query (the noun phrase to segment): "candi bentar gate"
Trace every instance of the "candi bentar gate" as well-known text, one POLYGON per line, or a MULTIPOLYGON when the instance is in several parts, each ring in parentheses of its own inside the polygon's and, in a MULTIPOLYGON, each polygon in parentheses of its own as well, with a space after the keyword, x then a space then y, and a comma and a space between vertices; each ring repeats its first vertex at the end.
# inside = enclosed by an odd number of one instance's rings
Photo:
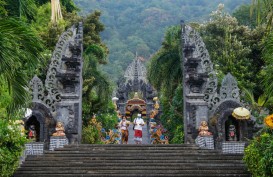
POLYGON ((143 117, 149 116, 153 108, 154 103, 153 99, 156 95, 156 91, 153 88, 148 82, 146 76, 146 68, 139 58, 136 55, 136 57, 132 63, 128 66, 125 73, 123 77, 119 79, 118 84, 117 94, 116 95, 118 99, 117 104, 119 112, 123 115, 127 115, 125 116, 130 117, 137 113, 141 113, 143 117), (130 96, 130 92, 133 97, 129 98, 130 96), (142 99, 139 98, 141 95, 142 99))
MULTIPOLYGON (((182 48, 183 54, 181 60, 181 67, 183 67, 184 130, 185 143, 193 144, 198 135, 198 131, 201 121, 208 121, 209 129, 213 134, 213 138, 216 148, 221 149, 223 144, 229 141, 228 135, 230 130, 230 125, 234 125, 236 132, 236 143, 244 142, 251 137, 255 126, 255 117, 245 120, 238 120, 231 114, 235 108, 246 106, 240 100, 239 89, 235 78, 229 73, 224 78, 220 88, 218 88, 217 78, 207 50, 204 43, 198 33, 189 26, 182 24, 182 48)), ((33 123, 38 136, 37 141, 45 143, 48 148, 50 136, 54 133, 56 122, 61 122, 64 124, 65 132, 70 144, 77 144, 81 143, 82 124, 82 69, 83 62, 82 53, 82 41, 83 37, 82 24, 72 27, 62 34, 54 50, 44 86, 43 82, 36 76, 31 80, 30 85, 32 93, 32 115, 24 119, 27 131, 33 123)), ((137 56, 134 60, 128 67, 123 77, 118 82, 118 87, 116 95, 118 99, 117 103, 118 109, 122 115, 129 117, 138 112, 145 116, 149 116, 153 108, 154 103, 153 99, 156 95, 156 92, 146 79, 146 68, 137 56), (138 96, 130 97, 130 94, 134 95, 137 91, 138 96)))

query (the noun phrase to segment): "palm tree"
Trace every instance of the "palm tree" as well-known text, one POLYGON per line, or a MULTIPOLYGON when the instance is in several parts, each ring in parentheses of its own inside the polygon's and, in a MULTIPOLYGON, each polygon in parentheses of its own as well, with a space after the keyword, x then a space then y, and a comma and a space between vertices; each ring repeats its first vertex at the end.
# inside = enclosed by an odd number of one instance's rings
POLYGON ((90 44, 85 51, 84 56, 85 62, 83 70, 83 80, 84 78, 83 87, 83 100, 84 108, 83 113, 84 111, 84 116, 88 116, 85 118, 89 118, 92 113, 96 112, 103 109, 106 109, 107 104, 110 99, 111 93, 111 85, 106 76, 99 70, 98 69, 98 64, 105 60, 106 56, 106 52, 105 48, 99 45, 95 44, 90 44))
POLYGON ((264 47, 262 52, 263 56, 262 56, 265 62, 265 65, 262 71, 263 76, 263 80, 262 83, 264 87, 265 94, 272 98, 273 94, 273 57, 273 33, 271 32, 267 37, 265 40, 264 47))
POLYGON ((255 10, 256 12, 256 17, 258 24, 265 23, 266 23, 267 27, 266 28, 268 32, 271 31, 273 22, 273 1, 271 0, 252 0, 251 15, 252 15, 255 10))
POLYGON ((248 104, 252 112, 252 116, 253 115, 257 118, 257 122, 262 125, 264 117, 269 113, 268 107, 272 106, 273 101, 273 97, 272 96, 265 93, 261 95, 256 99, 254 96, 253 91, 245 88, 242 89, 242 90, 244 94, 243 96, 244 102, 245 100, 248 104))
POLYGON ((28 74, 34 71, 41 57, 40 53, 43 49, 41 42, 34 33, 27 25, 20 21, 16 19, 10 18, 0 18, 0 75, 4 82, 8 84, 9 91, 12 97, 13 102, 9 107, 9 111, 12 112, 19 108, 20 106, 25 104, 28 94, 27 90, 28 82, 28 74))
POLYGON ((179 26, 175 26, 170 28, 166 31, 166 34, 164 40, 162 44, 162 48, 153 56, 150 63, 148 67, 148 79, 153 86, 159 91, 165 88, 169 89, 165 89, 165 93, 173 93, 176 88, 179 85, 177 84, 182 82, 182 75, 180 51, 180 31, 181 31, 179 26))

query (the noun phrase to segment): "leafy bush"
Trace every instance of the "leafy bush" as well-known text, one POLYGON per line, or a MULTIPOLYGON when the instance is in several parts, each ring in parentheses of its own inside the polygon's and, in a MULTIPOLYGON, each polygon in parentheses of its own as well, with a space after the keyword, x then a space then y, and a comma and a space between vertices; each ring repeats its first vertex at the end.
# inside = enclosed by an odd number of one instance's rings
POLYGON ((99 130, 95 127, 97 126, 92 125, 88 125, 88 126, 83 127, 82 138, 82 142, 88 144, 102 144, 99 130))
POLYGON ((183 125, 178 125, 175 130, 174 133, 174 135, 170 142, 172 144, 182 144, 183 142, 184 132, 183 125))
POLYGON ((0 171, 1 177, 8 177, 12 175, 18 166, 19 164, 19 159, 22 154, 23 148, 24 150, 24 145, 27 141, 26 137, 23 136, 19 127, 14 123, 9 122, 5 119, 0 119, 0 171))
POLYGON ((103 137, 105 137, 105 134, 101 132, 102 128, 107 131, 108 129, 112 129, 116 127, 117 122, 117 118, 116 114, 104 113, 100 113, 102 114, 96 115, 98 116, 94 119, 89 120, 88 125, 83 127, 82 138, 83 143, 94 144, 101 144, 103 143, 101 139, 103 137))
POLYGON ((251 142, 249 146, 245 149, 244 159, 243 159, 247 166, 249 171, 251 172, 254 177, 265 177, 272 176, 273 174, 273 131, 272 129, 264 128, 259 136, 255 137, 251 142))
POLYGON ((116 113, 112 114, 108 113, 102 113, 97 115, 97 120, 102 123, 103 128, 105 128, 105 130, 116 128, 115 127, 118 122, 117 121, 118 119, 116 113))
POLYGON ((172 144, 179 144, 183 143, 184 132, 183 127, 183 114, 182 116, 183 108, 183 91, 182 86, 183 85, 179 84, 175 91, 174 95, 171 101, 166 97, 161 100, 161 102, 163 106, 163 113, 160 119, 165 128, 168 130, 169 138, 169 142, 172 144))

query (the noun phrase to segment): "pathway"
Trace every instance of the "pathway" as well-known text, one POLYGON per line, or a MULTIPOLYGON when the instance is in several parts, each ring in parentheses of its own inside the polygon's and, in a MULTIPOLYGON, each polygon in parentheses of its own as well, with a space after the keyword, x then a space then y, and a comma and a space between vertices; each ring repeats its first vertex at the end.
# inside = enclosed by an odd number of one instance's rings
MULTIPOLYGON (((142 144, 150 144, 149 136, 147 128, 147 124, 145 122, 145 125, 143 127, 143 133, 142 131, 143 135, 142 140, 142 144)), ((128 130, 129 128, 129 133, 128 144, 135 144, 134 139, 134 133, 133 126, 131 123, 129 127, 128 130)))

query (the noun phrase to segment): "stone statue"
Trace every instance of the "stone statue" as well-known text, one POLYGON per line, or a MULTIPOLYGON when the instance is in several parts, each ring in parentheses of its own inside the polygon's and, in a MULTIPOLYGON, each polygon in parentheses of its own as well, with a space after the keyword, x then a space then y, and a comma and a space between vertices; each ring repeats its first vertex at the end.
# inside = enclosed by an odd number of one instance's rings
POLYGON ((30 125, 28 135, 28 139, 30 139, 36 141, 36 135, 35 126, 34 125, 30 125))
POLYGON ((209 129, 208 126, 208 125, 206 121, 201 121, 201 126, 200 124, 198 131, 199 129, 199 136, 209 136, 213 134, 207 130, 209 129))
POLYGON ((53 132, 53 136, 65 136, 64 130, 65 132, 64 127, 64 126, 62 122, 57 122, 55 130, 57 131, 54 133, 53 132))
POLYGON ((228 134, 228 141, 237 141, 236 130, 235 126, 234 125, 230 125, 229 127, 228 134))

